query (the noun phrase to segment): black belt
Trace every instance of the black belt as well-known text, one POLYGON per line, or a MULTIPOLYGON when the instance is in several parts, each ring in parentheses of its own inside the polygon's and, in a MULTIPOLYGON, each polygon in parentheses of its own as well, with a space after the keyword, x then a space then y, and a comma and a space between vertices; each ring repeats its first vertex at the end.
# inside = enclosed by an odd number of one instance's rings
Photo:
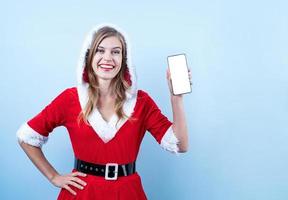
POLYGON ((91 163, 84 161, 75 158, 74 168, 78 171, 92 175, 105 177, 106 180, 117 180, 118 177, 131 175, 132 174, 136 172, 136 162, 131 163, 127 164, 119 165, 116 163, 107 163, 106 165, 102 165, 91 163))

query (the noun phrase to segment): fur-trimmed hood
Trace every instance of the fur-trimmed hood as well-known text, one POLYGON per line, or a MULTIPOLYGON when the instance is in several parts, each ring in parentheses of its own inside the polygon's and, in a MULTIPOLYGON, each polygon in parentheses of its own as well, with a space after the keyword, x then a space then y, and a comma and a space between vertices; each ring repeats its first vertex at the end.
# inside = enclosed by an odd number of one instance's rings
POLYGON ((98 30, 106 26, 112 27, 113 28, 120 32, 124 37, 127 45, 127 62, 130 78, 131 84, 131 88, 126 92, 126 96, 127 98, 131 98, 136 95, 137 91, 137 83, 136 72, 135 68, 132 63, 131 54, 131 47, 129 39, 126 33, 120 28, 115 25, 107 23, 103 23, 91 29, 91 31, 87 34, 83 44, 78 62, 77 69, 77 89, 79 94, 81 106, 83 109, 87 102, 88 101, 87 96, 85 93, 87 92, 88 84, 85 80, 84 76, 83 76, 86 63, 85 60, 86 55, 92 44, 93 36, 98 30))
MULTIPOLYGON (((107 23, 101 24, 95 27, 87 34, 82 47, 80 54, 80 56, 77 67, 77 90, 79 98, 80 104, 83 111, 88 101, 88 88, 89 84, 86 79, 85 76, 86 58, 87 52, 90 48, 92 44, 94 34, 100 29, 106 26, 111 27, 115 29, 123 35, 125 39, 127 47, 127 61, 130 86, 131 86, 126 93, 126 99, 123 106, 123 110, 125 114, 129 117, 131 116, 134 110, 134 107, 136 103, 137 92, 136 73, 135 68, 132 63, 131 54, 131 46, 127 34, 120 28, 112 24, 107 23)), ((122 119, 117 124, 118 118, 115 113, 109 121, 110 122, 106 122, 101 115, 96 107, 89 117, 88 120, 90 124, 95 130, 99 134, 106 138, 106 141, 110 140, 114 135, 118 129, 122 126, 127 119, 122 119)))

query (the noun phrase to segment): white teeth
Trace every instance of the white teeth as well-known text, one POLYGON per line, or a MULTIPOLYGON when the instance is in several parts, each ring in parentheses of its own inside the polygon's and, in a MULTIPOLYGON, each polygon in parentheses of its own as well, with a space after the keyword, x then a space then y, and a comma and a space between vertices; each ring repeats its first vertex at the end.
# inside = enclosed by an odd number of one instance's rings
POLYGON ((111 66, 103 65, 104 66, 100 65, 101 68, 109 69, 113 69, 115 67, 111 66))

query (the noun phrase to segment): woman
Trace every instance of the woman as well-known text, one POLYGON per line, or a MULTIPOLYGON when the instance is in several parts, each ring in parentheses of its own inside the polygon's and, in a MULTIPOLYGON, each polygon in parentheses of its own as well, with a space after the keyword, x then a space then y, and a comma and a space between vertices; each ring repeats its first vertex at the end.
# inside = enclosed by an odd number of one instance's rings
MULTIPOLYGON (((149 95, 145 92, 136 88, 136 78, 135 71, 131 64, 129 51, 123 31, 113 25, 100 25, 89 33, 84 43, 77 70, 77 87, 68 88, 59 95, 37 115, 21 126, 17 133, 19 142, 24 151, 35 165, 47 178, 54 185, 61 188, 58 200, 79 199, 134 199, 147 199, 142 187, 141 180, 136 170, 135 163, 141 142, 146 131, 149 131, 163 148, 174 153, 187 151, 188 145, 188 137, 183 105, 182 95, 175 96, 171 93, 171 100, 173 112, 173 123, 166 118, 149 95), (75 156, 75 164, 71 174, 60 175, 46 159, 41 149, 42 145, 47 141, 50 132, 57 126, 65 126, 69 134, 75 156)), ((168 85, 171 90, 169 70, 167 72, 168 85)))

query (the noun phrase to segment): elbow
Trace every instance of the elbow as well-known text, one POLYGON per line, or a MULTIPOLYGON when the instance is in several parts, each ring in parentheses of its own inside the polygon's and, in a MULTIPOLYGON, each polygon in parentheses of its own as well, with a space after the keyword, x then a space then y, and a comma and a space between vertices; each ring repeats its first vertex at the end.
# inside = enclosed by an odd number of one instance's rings
POLYGON ((188 151, 188 144, 186 145, 179 145, 178 148, 179 146, 178 152, 181 153, 187 153, 188 151))
POLYGON ((188 149, 179 149, 178 153, 187 153, 188 151, 188 149))
POLYGON ((187 150, 179 150, 178 153, 187 153, 189 151, 187 150))
POLYGON ((18 139, 18 143, 20 147, 24 149, 24 148, 28 146, 29 147, 30 146, 32 146, 20 139, 18 139))
POLYGON ((24 150, 27 145, 23 140, 18 139, 18 143, 20 147, 24 150))

